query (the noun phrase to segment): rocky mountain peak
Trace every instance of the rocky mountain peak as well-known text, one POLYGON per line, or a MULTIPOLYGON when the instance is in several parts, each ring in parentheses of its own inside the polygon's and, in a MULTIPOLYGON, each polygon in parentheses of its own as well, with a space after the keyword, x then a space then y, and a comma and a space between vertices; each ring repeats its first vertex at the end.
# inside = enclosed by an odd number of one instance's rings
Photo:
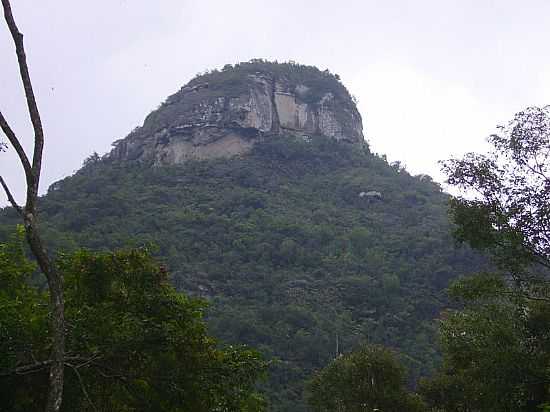
POLYGON ((272 63, 261 60, 254 60, 236 65, 227 65, 221 70, 216 70, 197 76, 168 99, 145 119, 143 126, 136 129, 125 138, 114 143, 110 157, 119 160, 137 160, 151 162, 155 164, 178 164, 190 159, 203 159, 234 156, 248 152, 257 141, 284 135, 290 135, 309 140, 321 135, 359 146, 364 145, 362 120, 352 97, 339 80, 338 76, 311 66, 305 66, 292 63, 272 63))

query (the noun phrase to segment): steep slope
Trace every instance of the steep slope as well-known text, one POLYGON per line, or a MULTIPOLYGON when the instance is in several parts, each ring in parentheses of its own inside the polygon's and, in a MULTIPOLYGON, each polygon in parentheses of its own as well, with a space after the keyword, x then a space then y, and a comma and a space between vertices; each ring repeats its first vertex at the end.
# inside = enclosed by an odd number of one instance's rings
MULTIPOLYGON (((369 152, 359 134, 343 139, 315 130, 279 128, 277 132, 252 136, 252 143, 244 153, 227 152, 222 156, 183 156, 177 161, 161 154, 188 137, 172 134, 166 144, 150 142, 163 124, 176 124, 175 113, 167 114, 162 107, 147 119, 141 131, 132 133, 106 158, 91 157, 79 172, 52 185, 47 195, 40 201, 45 234, 55 248, 68 249, 83 246, 96 249, 155 244, 159 258, 167 264, 176 287, 211 301, 208 323, 213 333, 228 343, 247 343, 276 359, 265 387, 275 411, 304 411, 302 385, 314 369, 322 367, 339 352, 348 351, 364 340, 398 348, 412 371, 411 381, 430 370, 439 359, 434 344, 434 319, 446 304, 443 290, 451 278, 475 270, 480 263, 468 250, 456 249, 450 237, 446 209, 447 196, 427 176, 415 177, 369 152)), ((268 64, 271 78, 298 79, 321 97, 327 89, 316 90, 307 79, 308 69, 268 64)), ((226 76, 218 87, 226 91, 243 79, 240 69, 206 75, 212 84, 212 76, 226 76)), ((0 212, 0 241, 12 231, 17 218, 10 208, 0 212)), ((349 97, 332 75, 327 84, 349 97)), ((205 77, 189 83, 205 84, 205 77)), ((247 133, 237 128, 239 139, 247 133)), ((232 129, 220 123, 218 130, 232 129)), ((249 80, 245 71, 245 87, 249 80)))
POLYGON ((161 164, 178 164, 190 159, 205 159, 230 156, 247 153, 256 142, 282 135, 292 135, 308 139, 314 136, 324 136, 346 141, 359 146, 364 144, 361 117, 346 88, 328 71, 322 72, 316 68, 287 63, 278 64, 255 60, 233 66, 228 65, 221 71, 213 71, 192 80, 178 92, 171 96, 156 110, 147 117, 142 127, 137 128, 125 138, 115 143, 111 158, 119 160, 137 160, 148 163, 161 164))

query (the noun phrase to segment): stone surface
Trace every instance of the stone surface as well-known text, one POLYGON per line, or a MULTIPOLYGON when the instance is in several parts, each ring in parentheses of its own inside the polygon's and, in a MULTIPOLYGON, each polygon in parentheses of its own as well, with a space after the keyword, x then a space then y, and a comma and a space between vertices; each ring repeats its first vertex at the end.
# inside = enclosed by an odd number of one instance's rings
MULTIPOLYGON (((266 70, 253 73, 219 72, 217 82, 209 83, 209 75, 203 75, 200 83, 194 80, 180 90, 147 117, 142 127, 137 128, 125 138, 115 142, 109 157, 116 160, 147 161, 156 165, 181 163, 191 159, 205 159, 228 156, 242 155, 249 151, 257 141, 283 135, 292 135, 309 139, 315 136, 324 136, 359 145, 364 145, 363 129, 361 117, 347 91, 336 97, 330 90, 323 90, 322 84, 317 88, 290 81, 284 76, 266 70), (311 98, 312 93, 319 98, 311 98)), ((319 71, 319 76, 325 76, 327 84, 338 81, 319 71)), ((338 83, 339 89, 346 89, 338 83)))

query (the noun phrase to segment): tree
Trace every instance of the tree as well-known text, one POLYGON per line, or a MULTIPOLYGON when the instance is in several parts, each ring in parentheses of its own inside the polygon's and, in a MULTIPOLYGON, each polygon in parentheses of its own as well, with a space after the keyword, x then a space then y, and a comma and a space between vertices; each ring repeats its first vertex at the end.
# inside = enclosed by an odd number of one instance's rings
POLYGON ((494 273, 483 273, 457 282, 451 289, 452 294, 466 304, 462 310, 449 311, 441 323, 440 331, 444 358, 443 368, 434 378, 423 383, 422 391, 429 403, 446 411, 531 411, 550 401, 550 224, 550 106, 542 108, 533 107, 517 114, 511 122, 489 138, 494 150, 486 155, 470 153, 460 160, 454 159, 444 163, 449 182, 465 190, 464 196, 451 200, 451 214, 456 224, 455 235, 458 240, 469 243, 472 247, 489 253, 495 264, 494 273))
POLYGON ((49 362, 50 367, 49 380, 49 388, 45 411, 50 412, 58 412, 61 406, 63 393, 65 345, 65 331, 63 285, 63 279, 52 263, 40 235, 37 212, 37 203, 42 161, 42 154, 44 142, 44 135, 41 120, 30 77, 23 41, 23 35, 19 31, 14 19, 9 0, 2 0, 5 20, 12 36, 16 51, 21 79, 23 84, 29 115, 34 131, 34 147, 32 161, 28 158, 18 138, 0 110, 0 127, 17 154, 25 173, 27 190, 26 195, 26 201, 24 207, 18 205, 1 175, 0 183, 4 190, 10 203, 23 219, 27 240, 41 270, 47 280, 50 299, 52 345, 49 362))
MULTIPOLYGON (((94 253, 82 250, 61 256, 57 261, 59 272, 65 275, 67 342, 65 389, 61 411, 92 411, 96 410, 123 411, 258 411, 263 409, 263 400, 255 392, 255 383, 264 372, 266 364, 255 351, 242 347, 218 348, 215 340, 206 334, 206 327, 202 317, 205 302, 179 294, 168 283, 166 270, 157 264, 144 248, 112 252, 94 253)), ((45 363, 27 367, 34 357, 40 357, 48 352, 48 312, 43 308, 48 295, 29 285, 34 266, 25 259, 22 242, 13 242, 0 246, 0 323, 0 349, 6 356, 0 362, 0 404, 12 411, 40 411, 44 396, 47 372, 45 363), (2 371, 19 371, 2 377, 2 371)))
POLYGON ((365 345, 355 351, 338 357, 322 370, 315 375, 308 385, 308 401, 311 408, 316 412, 331 411, 351 412, 368 411, 396 411, 400 410, 412 412, 424 410, 423 404, 418 397, 407 392, 405 388, 405 369, 400 365, 391 351, 379 346, 365 345))
POLYGON ((466 195, 452 199, 451 207, 452 218, 457 223, 455 234, 459 241, 463 241, 480 250, 489 252, 498 266, 510 276, 524 296, 539 299, 548 299, 548 287, 550 264, 550 105, 542 108, 532 107, 518 113, 508 125, 499 127, 499 132, 488 137, 494 149, 486 155, 469 153, 462 159, 453 159, 443 164, 443 170, 448 176, 448 183, 464 190, 466 195))
POLYGON ((447 312, 440 325, 440 338, 444 357, 442 369, 431 379, 421 384, 421 392, 430 404, 446 411, 532 411, 550 398, 550 337, 548 333, 550 322, 550 309, 545 302, 531 300, 518 302, 512 289, 494 275, 484 274, 458 282, 451 289, 451 294, 466 303, 464 309, 447 312))

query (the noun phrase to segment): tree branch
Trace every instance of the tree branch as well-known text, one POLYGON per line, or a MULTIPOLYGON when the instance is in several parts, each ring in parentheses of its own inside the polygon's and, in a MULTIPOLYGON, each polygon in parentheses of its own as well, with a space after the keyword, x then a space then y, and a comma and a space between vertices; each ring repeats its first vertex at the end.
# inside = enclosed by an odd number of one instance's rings
POLYGON ((69 363, 64 363, 73 370, 77 377, 82 391, 86 399, 91 406, 93 410, 97 411, 98 410, 95 405, 92 401, 85 387, 81 376, 77 368, 73 365, 69 363))
POLYGON ((2 176, 0 176, 0 184, 3 188, 7 196, 8 200, 14 209, 21 215, 23 215, 23 211, 21 207, 17 204, 8 187, 2 176))
POLYGON ((48 378, 49 385, 45 408, 45 412, 59 412, 63 399, 65 348, 65 334, 63 277, 51 262, 41 239, 37 217, 37 202, 43 152, 44 138, 41 120, 31 82, 23 42, 23 35, 19 31, 15 22, 9 0, 1 0, 7 25, 14 41, 20 74, 24 89, 29 115, 34 131, 34 148, 32 162, 30 167, 21 145, 3 117, 2 128, 18 152, 27 177, 27 191, 23 217, 27 238, 30 248, 47 280, 49 289, 51 314, 50 318, 52 339, 50 372, 48 378))
POLYGON ((1 111, 0 112, 0 127, 6 136, 18 155, 24 170, 28 184, 32 183, 32 170, 31 165, 25 152, 23 148, 1 111))
MULTIPOLYGON (((29 113, 33 127, 35 136, 35 141, 32 168, 33 183, 29 189, 33 194, 37 195, 40 176, 44 138, 42 124, 35 97, 26 60, 26 56, 23 43, 23 34, 19 32, 13 16, 9 0, 2 0, 2 4, 4 9, 4 16, 15 45, 20 74, 24 89, 29 113)), ((28 196, 28 200, 33 198, 28 196)))
MULTIPOLYGON (((20 366, 14 368, 10 370, 5 370, 0 372, 0 376, 22 375, 37 372, 50 365, 54 362, 51 358, 43 361, 36 361, 33 363, 20 366)), ((79 368, 88 365, 100 357, 97 353, 89 358, 85 358, 81 356, 69 356, 65 357, 65 365, 74 368, 79 368), (82 362, 77 365, 70 364, 66 361, 75 362, 82 362)))
POLYGON ((0 372, 0 376, 21 375, 37 372, 50 365, 53 362, 50 360, 45 360, 47 361, 36 362, 32 364, 21 366, 7 372, 0 372))

